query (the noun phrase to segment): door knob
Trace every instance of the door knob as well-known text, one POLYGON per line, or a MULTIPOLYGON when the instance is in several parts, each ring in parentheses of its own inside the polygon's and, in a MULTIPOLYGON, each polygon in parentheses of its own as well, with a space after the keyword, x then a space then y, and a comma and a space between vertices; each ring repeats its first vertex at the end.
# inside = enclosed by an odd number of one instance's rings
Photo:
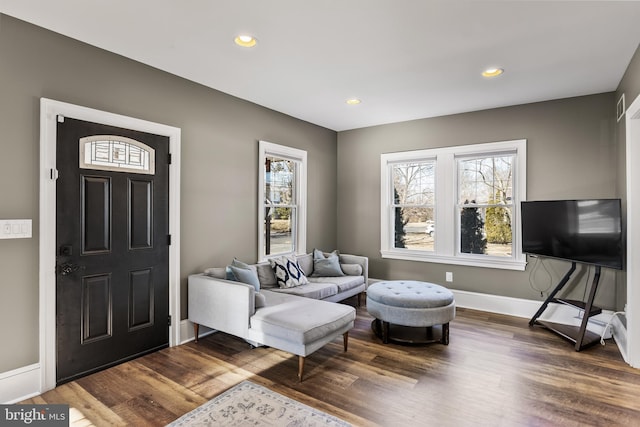
POLYGON ((67 263, 63 264, 61 264, 57 266, 57 273, 63 276, 65 276, 76 272, 81 269, 84 269, 84 266, 81 266, 77 264, 67 263))

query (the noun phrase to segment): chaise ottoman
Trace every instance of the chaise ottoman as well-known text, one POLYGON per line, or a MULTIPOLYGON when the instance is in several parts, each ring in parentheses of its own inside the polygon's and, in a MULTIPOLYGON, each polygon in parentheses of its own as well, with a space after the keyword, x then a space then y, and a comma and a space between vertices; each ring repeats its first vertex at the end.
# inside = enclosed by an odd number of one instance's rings
POLYGON ((402 343, 421 343, 439 342, 448 346, 449 340, 449 323, 455 316, 455 302, 452 292, 446 288, 439 285, 426 282, 405 280, 407 281, 383 281, 372 284, 367 289, 367 310, 375 319, 372 323, 372 328, 376 334, 381 337, 384 343, 391 341, 402 343), (399 335, 396 337, 389 331, 395 325, 399 327, 393 330, 399 333, 403 332, 407 335, 402 327, 417 328, 427 328, 427 335, 425 339, 415 339, 411 333, 406 339, 399 335), (442 332, 439 341, 432 338, 433 328, 437 325, 441 325, 442 332))
POLYGON ((266 306, 259 309, 251 316, 248 338, 262 344, 298 355, 299 366, 298 377, 302 382, 305 358, 342 334, 344 351, 348 350, 348 331, 353 328, 357 310, 348 305, 266 291, 261 292, 266 296, 266 306))

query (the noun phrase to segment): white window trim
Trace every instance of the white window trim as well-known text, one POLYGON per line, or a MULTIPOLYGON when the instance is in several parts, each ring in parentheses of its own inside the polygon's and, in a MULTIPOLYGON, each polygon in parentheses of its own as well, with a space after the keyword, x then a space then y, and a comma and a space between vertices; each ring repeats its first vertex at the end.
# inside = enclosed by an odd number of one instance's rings
POLYGON ((381 155, 381 257, 384 258, 461 265, 524 271, 526 264, 526 257, 521 251, 520 202, 526 200, 526 139, 514 140, 393 153, 385 153, 381 155), (514 193, 513 214, 518 220, 515 227, 512 245, 513 257, 483 256, 459 253, 457 243, 459 239, 458 220, 455 199, 457 195, 457 176, 456 157, 477 155, 496 154, 516 151, 513 189, 514 193), (435 231, 436 239, 434 252, 394 248, 393 220, 390 209, 392 188, 390 176, 391 170, 389 165, 394 163, 415 161, 419 159, 428 159, 436 157, 436 192, 435 231))
POLYGON ((307 151, 272 143, 260 140, 259 143, 259 162, 258 205, 258 261, 263 261, 269 258, 263 254, 263 249, 265 244, 264 227, 265 216, 263 206, 265 196, 264 191, 265 185, 263 169, 265 162, 267 156, 274 156, 292 160, 300 163, 300 167, 296 168, 296 173, 295 177, 296 181, 295 190, 298 209, 297 229, 291 231, 294 237, 295 253, 300 254, 306 253, 307 197, 307 151))

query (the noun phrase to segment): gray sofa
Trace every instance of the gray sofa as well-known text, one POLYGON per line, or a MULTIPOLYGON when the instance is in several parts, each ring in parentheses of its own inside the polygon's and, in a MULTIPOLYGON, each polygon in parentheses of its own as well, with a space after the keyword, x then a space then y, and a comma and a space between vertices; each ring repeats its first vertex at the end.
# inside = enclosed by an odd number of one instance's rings
POLYGON ((305 357, 343 334, 344 351, 347 350, 348 332, 354 325, 355 309, 348 305, 335 303, 357 295, 359 300, 366 287, 368 276, 368 258, 359 256, 342 254, 338 258, 345 275, 331 277, 314 275, 314 261, 312 253, 297 256, 298 263, 310 283, 288 288, 278 288, 275 274, 271 264, 265 262, 248 266, 257 276, 260 286, 227 279, 229 273, 228 268, 211 268, 202 273, 188 276, 188 318, 194 325, 194 330, 197 342, 200 325, 245 339, 254 346, 268 346, 292 353, 299 356, 298 378, 302 381, 305 357))
MULTIPOLYGON (((296 258, 309 283, 291 288, 279 288, 273 268, 269 262, 263 262, 251 265, 255 268, 260 284, 260 290, 266 290, 333 302, 338 302, 357 294, 359 305, 361 295, 365 291, 368 279, 368 257, 345 254, 338 255, 343 276, 326 276, 315 271, 313 253, 308 254, 297 255, 296 258)), ((227 268, 209 268, 204 271, 204 275, 210 276, 219 279, 225 279, 228 275, 227 268)))

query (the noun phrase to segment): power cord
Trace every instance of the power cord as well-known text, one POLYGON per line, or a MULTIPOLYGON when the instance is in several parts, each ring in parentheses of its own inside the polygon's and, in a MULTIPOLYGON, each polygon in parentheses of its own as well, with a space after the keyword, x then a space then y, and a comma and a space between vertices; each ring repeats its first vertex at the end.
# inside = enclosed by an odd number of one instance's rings
POLYGON ((615 312, 612 314, 610 319, 604 328, 602 333, 600 341, 601 345, 605 346, 604 336, 606 335, 607 331, 611 326, 615 316, 620 315, 626 315, 626 311, 618 311, 620 312, 615 312))
POLYGON ((529 280, 530 286, 534 291, 539 292, 541 297, 544 297, 544 293, 548 291, 552 286, 553 278, 551 274, 548 270, 544 263, 539 257, 535 256, 535 262, 533 267, 529 276, 529 280), (533 278, 535 276, 536 272, 541 266, 546 273, 549 278, 549 285, 544 289, 540 289, 535 286, 533 278))

